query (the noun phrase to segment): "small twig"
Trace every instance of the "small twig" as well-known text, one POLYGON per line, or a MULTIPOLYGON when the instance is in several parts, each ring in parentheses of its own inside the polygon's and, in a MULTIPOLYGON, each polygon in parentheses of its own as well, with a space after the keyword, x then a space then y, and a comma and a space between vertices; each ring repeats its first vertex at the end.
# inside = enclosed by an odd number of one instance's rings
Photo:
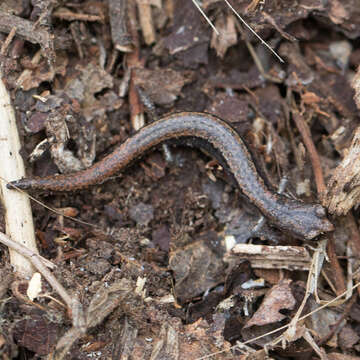
POLYGON ((40 44, 44 46, 48 46, 50 39, 49 33, 44 29, 37 29, 36 31, 32 31, 34 28, 34 23, 19 17, 12 15, 6 13, 1 11, 0 14, 0 32, 10 33, 13 28, 16 27, 17 35, 32 43, 36 44, 40 44))
POLYGON ((6 39, 2 45, 0 52, 0 55, 4 56, 9 46, 13 39, 16 34, 16 27, 13 27, 8 35, 6 39))
POLYGON ((105 67, 106 72, 111 73, 113 71, 114 67, 119 55, 119 51, 115 48, 114 48, 110 56, 109 57, 109 61, 107 62, 106 69, 105 67))
POLYGON ((315 181, 318 194, 320 201, 325 193, 326 188, 322 171, 320 159, 317 151, 311 136, 311 133, 309 127, 295 107, 294 105, 292 112, 294 121, 300 133, 306 148, 309 154, 310 159, 314 173, 315 181))
POLYGON ((264 11, 262 11, 262 14, 264 17, 285 39, 292 42, 296 42, 297 40, 297 38, 288 33, 287 33, 279 26, 278 25, 273 17, 269 14, 264 11))
POLYGON ((240 243, 242 244, 236 244, 231 250, 231 257, 235 256, 238 261, 245 260, 249 261, 253 269, 257 268, 262 269, 282 269, 308 271, 311 267, 312 263, 312 259, 309 254, 308 250, 304 247, 296 246, 278 246, 260 245, 246 244, 240 243))
POLYGON ((214 25, 211 21, 207 16, 198 3, 197 0, 192 0, 193 4, 194 4, 201 14, 206 20, 210 26, 214 31, 218 36, 220 34, 214 25))
POLYGON ((48 29, 42 28, 38 28, 34 30, 35 23, 24 19, 20 17, 8 14, 4 12, 0 11, 0 32, 10 33, 13 28, 16 27, 16 35, 19 36, 28 41, 35 44, 39 44, 44 52, 51 63, 54 63, 55 59, 55 56, 53 40, 54 40, 48 29))
POLYGON ((52 269, 57 265, 54 264, 50 261, 37 254, 30 249, 23 245, 19 243, 12 240, 11 238, 4 234, 0 232, 0 242, 6 246, 12 249, 22 255, 31 260, 32 257, 39 257, 44 264, 48 267, 52 269))
POLYGON ((225 2, 238 18, 249 30, 249 31, 259 39, 264 46, 270 50, 281 63, 284 63, 284 61, 262 38, 250 27, 240 15, 232 6, 229 2, 228 0, 224 0, 225 2))
MULTIPOLYGON (((290 111, 288 106, 283 106, 285 115, 285 122, 288 135, 292 150, 293 150, 294 157, 296 165, 299 169, 303 169, 303 164, 299 149, 298 148, 296 144, 295 137, 292 125, 290 119, 290 111)), ((287 93, 289 94, 287 95, 291 94, 290 90, 288 89, 287 93)))
POLYGON ((104 18, 102 17, 103 16, 80 13, 76 13, 66 8, 59 8, 51 14, 53 15, 51 16, 58 18, 62 20, 71 21, 78 21, 97 22, 104 22, 104 18))
MULTIPOLYGON (((356 222, 352 213, 350 212, 347 216, 347 220, 348 227, 350 231, 350 236, 349 245, 351 249, 353 254, 360 254, 360 235, 358 226, 356 222)), ((360 289, 358 289, 358 292, 360 296, 360 289)))
MULTIPOLYGON (((264 68, 253 46, 249 41, 245 40, 245 42, 250 53, 250 54, 252 57, 257 68, 261 74, 264 78, 275 83, 282 83, 283 81, 282 79, 278 78, 267 73, 264 68)), ((240 29, 240 24, 239 27, 240 29)))
POLYGON ((334 237, 333 233, 329 233, 329 239, 327 248, 327 252, 329 259, 331 267, 330 267, 334 277, 336 289, 336 294, 342 293, 342 292, 347 289, 343 271, 338 260, 335 247, 334 237))
POLYGON ((132 52, 126 55, 126 63, 128 68, 131 73, 129 87, 129 98, 130 112, 131 122, 133 129, 138 130, 143 127, 145 122, 144 120, 143 107, 139 98, 134 82, 134 73, 133 69, 137 67, 141 67, 142 65, 140 58, 140 51, 139 38, 137 30, 136 11, 136 6, 135 2, 130 2, 128 5, 128 15, 130 22, 130 31, 133 41, 134 48, 132 52))
POLYGON ((156 38, 155 33, 155 29, 152 16, 151 7, 150 3, 145 2, 142 0, 136 0, 138 8, 139 19, 141 28, 142 30, 143 37, 146 44, 146 45, 150 45, 155 42, 156 38))
MULTIPOLYGON (((284 63, 284 61, 271 47, 271 46, 266 43, 246 22, 227 0, 224 0, 227 5, 233 12, 236 16, 246 27, 253 34, 259 39, 264 46, 270 50, 281 63, 284 63)), ((193 3, 217 35, 220 35, 218 31, 214 25, 211 21, 207 16, 196 0, 192 0, 193 3)))
POLYGON ((65 289, 58 281, 55 277, 48 269, 48 267, 53 268, 56 266, 53 263, 34 252, 30 249, 12 240, 4 234, 0 232, 0 242, 28 259, 33 265, 43 276, 49 283, 57 292, 65 302, 68 305, 69 309, 73 309, 74 304, 79 302, 78 300, 73 298, 69 295, 65 289))

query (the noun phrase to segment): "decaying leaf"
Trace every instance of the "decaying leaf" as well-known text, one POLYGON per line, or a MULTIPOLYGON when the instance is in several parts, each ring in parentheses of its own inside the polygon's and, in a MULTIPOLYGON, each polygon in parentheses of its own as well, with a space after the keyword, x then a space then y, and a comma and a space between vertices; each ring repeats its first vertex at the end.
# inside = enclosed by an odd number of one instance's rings
POLYGON ((268 292, 259 308, 253 316, 247 323, 244 328, 248 328, 252 326, 261 326, 275 323, 281 321, 287 317, 279 312, 283 309, 292 310, 296 303, 295 298, 293 297, 290 285, 292 280, 283 280, 276 285, 268 292))
POLYGON ((194 297, 215 286, 221 281, 224 269, 224 265, 220 257, 218 256, 207 246, 205 241, 198 241, 188 246, 184 249, 180 249, 174 252, 170 256, 169 265, 174 274, 176 282, 175 289, 175 293, 177 297, 181 302, 190 300, 194 297))
POLYGON ((34 65, 34 69, 30 70, 30 69, 25 70, 18 79, 17 84, 20 87, 25 91, 36 88, 43 82, 49 82, 53 80, 57 74, 64 76, 66 72, 66 68, 68 63, 68 58, 64 54, 60 54, 56 56, 56 60, 54 66, 49 66, 47 59, 41 57, 39 52, 33 57, 32 62, 34 65))
POLYGON ((170 69, 158 69, 152 70, 141 68, 136 68, 134 71, 134 81, 136 85, 142 88, 152 101, 159 105, 170 106, 177 98, 180 93, 183 86, 188 83, 191 82, 192 74, 188 72, 184 74, 180 72, 170 69))

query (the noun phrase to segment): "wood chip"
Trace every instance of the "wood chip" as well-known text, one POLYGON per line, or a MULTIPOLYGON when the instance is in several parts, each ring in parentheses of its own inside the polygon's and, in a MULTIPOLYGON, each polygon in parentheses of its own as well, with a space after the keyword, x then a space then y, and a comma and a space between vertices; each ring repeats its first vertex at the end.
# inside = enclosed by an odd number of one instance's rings
POLYGON ((327 192, 322 202, 325 207, 327 207, 329 212, 338 215, 344 215, 353 207, 360 203, 360 159, 359 155, 360 151, 360 127, 358 127, 355 132, 353 140, 347 152, 347 154, 342 161, 334 171, 332 176, 329 181, 327 187, 327 192))
POLYGON ((308 252, 304 247, 290 246, 270 246, 262 245, 242 244, 238 244, 232 249, 232 253, 236 255, 237 258, 250 261, 253 268, 279 269, 298 270, 309 270, 311 262, 311 258, 308 252))

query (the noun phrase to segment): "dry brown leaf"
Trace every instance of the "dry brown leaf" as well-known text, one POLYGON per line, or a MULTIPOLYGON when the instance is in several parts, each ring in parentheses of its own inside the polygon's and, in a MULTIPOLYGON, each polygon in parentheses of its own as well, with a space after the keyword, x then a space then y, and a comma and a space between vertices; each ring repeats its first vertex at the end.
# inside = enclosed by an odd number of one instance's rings
POLYGON ((37 88, 42 82, 50 82, 54 79, 57 74, 64 76, 66 72, 66 68, 68 63, 68 58, 59 53, 56 58, 55 65, 52 67, 49 66, 47 59, 43 59, 34 70, 25 70, 18 80, 18 84, 25 92, 33 88, 37 88))
POLYGON ((296 301, 292 294, 291 287, 290 288, 291 280, 283 280, 277 285, 276 285, 268 292, 259 308, 253 316, 247 323, 244 328, 248 328, 252 326, 261 326, 275 323, 281 321, 287 317, 279 312, 279 311, 283 309, 292 310, 296 303, 296 301))
POLYGON ((150 98, 154 102, 159 105, 163 105, 168 106, 172 105, 179 95, 183 86, 192 81, 192 73, 190 72, 183 73, 170 69, 156 69, 152 70, 141 68, 136 68, 133 73, 133 77, 135 85, 141 87, 150 98))

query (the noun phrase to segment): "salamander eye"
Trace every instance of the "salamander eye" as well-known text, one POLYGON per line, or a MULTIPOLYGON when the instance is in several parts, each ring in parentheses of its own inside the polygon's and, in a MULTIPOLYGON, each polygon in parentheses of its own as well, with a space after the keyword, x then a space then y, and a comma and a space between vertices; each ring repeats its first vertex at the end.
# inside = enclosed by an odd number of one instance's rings
POLYGON ((317 205, 315 209, 315 212, 318 217, 324 217, 326 216, 326 212, 325 210, 321 205, 317 205))

